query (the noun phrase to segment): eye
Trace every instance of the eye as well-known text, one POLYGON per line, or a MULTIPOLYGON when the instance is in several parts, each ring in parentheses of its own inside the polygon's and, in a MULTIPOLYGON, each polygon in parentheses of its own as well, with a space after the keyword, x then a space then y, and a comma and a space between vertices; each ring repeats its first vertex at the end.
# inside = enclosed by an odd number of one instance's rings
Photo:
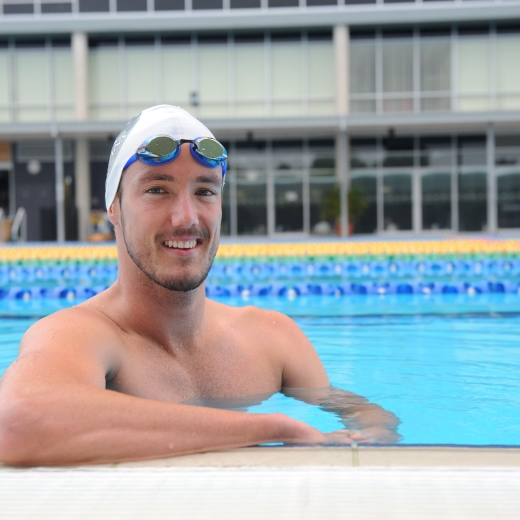
POLYGON ((207 196, 216 195, 216 192, 213 190, 205 188, 200 188, 197 192, 198 195, 207 196))
POLYGON ((147 188, 146 193, 150 193, 155 194, 165 193, 165 191, 163 188, 159 187, 152 187, 148 189, 147 188))

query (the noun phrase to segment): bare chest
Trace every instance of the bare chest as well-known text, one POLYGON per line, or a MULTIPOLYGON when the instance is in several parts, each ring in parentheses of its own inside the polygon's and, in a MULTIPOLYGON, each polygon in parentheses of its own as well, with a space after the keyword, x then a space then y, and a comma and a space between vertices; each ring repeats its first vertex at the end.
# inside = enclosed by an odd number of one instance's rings
POLYGON ((139 397, 169 402, 180 402, 195 398, 234 397, 276 392, 281 388, 282 368, 279 363, 265 352, 259 344, 251 343, 244 347, 243 338, 233 337, 226 339, 216 339, 195 349, 181 350, 174 354, 142 340, 133 340, 126 345, 122 361, 117 372, 111 380, 107 382, 107 388, 139 397))

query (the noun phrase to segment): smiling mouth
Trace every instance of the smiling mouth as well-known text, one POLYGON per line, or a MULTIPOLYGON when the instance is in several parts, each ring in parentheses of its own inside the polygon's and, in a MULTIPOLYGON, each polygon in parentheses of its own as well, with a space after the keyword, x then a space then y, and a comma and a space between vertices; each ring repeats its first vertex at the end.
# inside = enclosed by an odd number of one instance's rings
POLYGON ((194 240, 182 241, 164 241, 163 244, 167 247, 175 249, 194 249, 197 244, 197 240, 193 239, 194 240))

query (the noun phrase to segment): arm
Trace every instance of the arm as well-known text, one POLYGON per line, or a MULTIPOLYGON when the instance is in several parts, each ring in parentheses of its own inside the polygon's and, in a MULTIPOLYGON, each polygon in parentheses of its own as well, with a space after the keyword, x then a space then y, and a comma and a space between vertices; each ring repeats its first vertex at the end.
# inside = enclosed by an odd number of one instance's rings
POLYGON ((45 465, 110 462, 153 458, 258 444, 265 442, 322 443, 325 436, 308 426, 280 414, 267 415, 251 414, 160 402, 126 395, 105 389, 105 376, 117 368, 119 335, 98 316, 93 315, 96 311, 73 308, 48 317, 31 327, 22 340, 19 357, 2 378, 0 388, 0 460, 8 464, 25 465, 45 465))
POLYGON ((283 393, 288 396, 292 397, 310 404, 318 405, 321 409, 339 416, 345 426, 349 430, 353 430, 352 439, 364 442, 395 443, 402 437, 396 432, 400 421, 394 414, 358 395, 332 386, 316 389, 302 388, 284 388, 283 393))
POLYGON ((322 364, 314 348, 308 339, 298 326, 290 318, 285 317, 285 328, 288 333, 285 340, 289 346, 287 350, 284 368, 283 393, 288 396, 319 406, 324 410, 338 415, 349 430, 356 430, 360 434, 351 436, 353 439, 389 443, 396 442, 400 437, 396 432, 400 421, 394 414, 356 394, 331 386, 322 364))

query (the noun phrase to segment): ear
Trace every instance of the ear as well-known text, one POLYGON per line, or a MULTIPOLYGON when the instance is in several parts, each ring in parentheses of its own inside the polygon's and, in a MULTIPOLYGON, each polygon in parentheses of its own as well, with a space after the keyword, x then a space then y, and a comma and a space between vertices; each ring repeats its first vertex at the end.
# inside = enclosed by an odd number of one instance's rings
POLYGON ((116 196, 112 204, 107 211, 108 220, 109 220, 115 228, 118 224, 119 226, 120 218, 120 209, 119 198, 116 194, 116 196))

